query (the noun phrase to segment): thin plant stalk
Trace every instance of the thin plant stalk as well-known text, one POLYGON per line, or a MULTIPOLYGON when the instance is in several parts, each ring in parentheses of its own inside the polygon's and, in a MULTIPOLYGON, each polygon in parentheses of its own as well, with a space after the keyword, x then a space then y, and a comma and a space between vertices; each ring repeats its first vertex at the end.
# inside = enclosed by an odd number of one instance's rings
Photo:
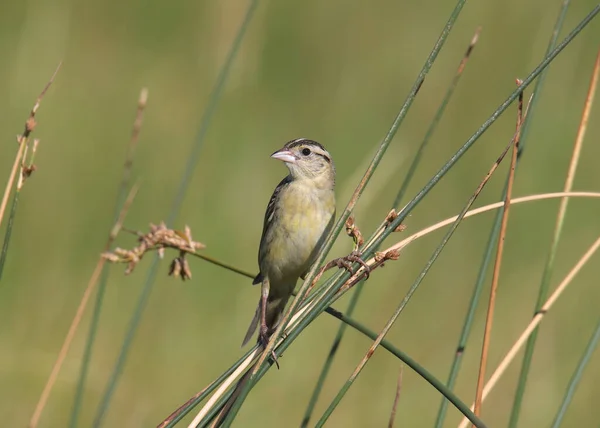
MULTIPOLYGON (((423 139, 411 164, 400 189, 392 205, 397 209, 414 175, 422 157, 424 150, 431 138, 438 125, 460 79, 472 52, 478 40, 482 27, 478 27, 464 55, 440 105, 423 139)), ((302 422, 301 427, 307 427, 319 397, 321 391, 346 330, 346 325, 342 324, 339 327, 314 388, 302 422)), ((357 285, 345 312, 348 316, 352 316, 354 310, 362 293, 364 281, 357 285)))
MULTIPOLYGON (((474 412, 479 417, 481 413, 481 398, 490 343, 496 297, 502 260, 510 206, 519 143, 522 121, 523 94, 521 93, 519 99, 518 108, 516 136, 513 141, 513 148, 506 193, 503 210, 495 262, 494 267, 488 307, 486 317, 480 363, 476 390, 474 412)), ((517 80, 517 84, 521 83, 517 80)))
POLYGON ((196 253, 190 253, 193 255, 206 261, 210 263, 246 277, 249 278, 254 279, 257 275, 238 268, 234 266, 218 260, 212 257, 208 256, 204 254, 196 253))
MULTIPOLYGON (((511 199, 511 205, 519 204, 550 199, 558 199, 563 197, 592 198, 600 198, 600 192, 553 192, 549 193, 535 194, 511 199)), ((405 238, 388 248, 383 252, 399 250, 403 250, 406 246, 427 235, 444 227, 452 224, 459 216, 453 216, 438 222, 419 231, 405 238)), ((464 217, 467 218, 487 212, 503 208, 504 201, 490 204, 468 211, 464 217)))
MULTIPOLYGON (((575 277, 591 258, 600 247, 600 238, 599 236, 589 249, 584 254, 561 282, 530 322, 523 332, 509 350, 495 370, 483 389, 482 400, 483 402, 493 389, 517 354, 521 349, 531 335, 533 331, 537 328, 548 312, 572 282, 575 277)), ((467 419, 463 419, 459 425, 459 428, 466 428, 469 422, 467 419)))
MULTIPOLYGON (((498 167, 515 140, 514 137, 490 169, 453 223, 411 287, 397 308, 365 355, 324 413, 316 425, 316 427, 322 427, 356 379, 372 356, 382 340, 387 334, 429 271, 431 267, 437 259, 469 210, 474 202, 498 167)), ((486 425, 476 416, 471 420, 476 427, 480 428, 486 425)))
POLYGON ((397 382, 396 391, 394 400, 390 417, 388 424, 388 428, 393 428, 394 423, 399 402, 401 393, 402 386, 403 372, 403 366, 401 366, 397 382))
MULTIPOLYGON (((56 381, 78 327, 81 321, 86 306, 95 285, 100 275, 103 266, 106 261, 103 257, 100 257, 86 288, 59 353, 51 372, 48 380, 43 390, 29 423, 29 428, 34 428, 38 425, 40 417, 49 397, 51 391, 56 381)), ((131 190, 117 221, 111 230, 109 235, 108 242, 112 243, 116 237, 123 223, 129 208, 138 190, 138 186, 134 186, 131 190)))
MULTIPOLYGON (((564 191, 572 190, 574 180, 591 110, 593 104, 600 68, 600 51, 599 49, 595 62, 575 142, 564 186, 564 191)), ((568 206, 568 198, 562 198, 557 215, 555 227, 539 289, 534 314, 538 311, 545 300, 548 293, 550 281, 553 273, 554 263, 568 206)), ((536 329, 529 339, 525 350, 509 423, 509 428, 516 428, 525 391, 527 379, 531 365, 537 337, 539 330, 536 329)))
MULTIPOLYGON (((15 178, 18 181, 13 198, 10 214, 0 255, 0 279, 1 279, 5 263, 19 200, 19 194, 25 179, 34 171, 34 167, 32 163, 25 169, 24 164, 27 149, 30 144, 30 136, 37 124, 36 119, 36 114, 43 98, 53 82, 61 66, 60 62, 55 71, 38 97, 25 123, 24 130, 22 134, 17 137, 18 148, 5 189, 0 205, 0 225, 2 223, 10 194, 14 184, 15 178), (17 171, 22 171, 18 179, 17 178, 17 171)), ((38 140, 34 140, 32 147, 32 162, 39 142, 38 140)))
MULTIPOLYGON (((168 218, 167 224, 172 224, 177 217, 204 144, 205 136, 217 105, 220 100, 228 77, 235 59, 258 4, 258 0, 251 0, 249 4, 244 18, 239 27, 235 38, 232 43, 226 59, 220 71, 199 127, 198 133, 194 143, 168 218)), ((94 418, 93 426, 96 428, 101 426, 115 390, 129 352, 131 345, 152 290, 158 269, 158 256, 155 256, 149 268, 145 282, 136 304, 122 344, 118 357, 103 393, 94 418)))
POLYGON ((5 189, 2 200, 0 203, 0 225, 1 225, 4 215, 10 194, 13 187, 16 176, 20 166, 24 151, 27 145, 25 143, 24 139, 19 138, 18 144, 19 144, 18 148, 5 189))
POLYGON ((559 428, 563 420, 567 410, 571 402, 578 385, 582 378, 584 370, 592 356, 600 340, 600 319, 597 325, 576 368, 570 381, 560 406, 553 422, 550 428, 559 428))
POLYGON ((25 142, 20 146, 25 148, 22 154, 22 159, 19 176, 14 193, 6 231, 2 247, 0 253, 0 279, 1 279, 7 256, 14 223, 20 195, 23 186, 25 181, 35 170, 35 166, 33 162, 39 142, 39 140, 35 139, 32 144, 32 153, 26 166, 27 161, 26 161, 29 142, 25 142))
POLYGON ((2 247, 0 251, 0 280, 2 277, 3 271, 7 256, 8 252, 9 245, 12 234, 13 227, 19 200, 20 193, 19 191, 15 191, 12 202, 5 234, 2 247))
POLYGON ((38 109, 43 98, 53 82, 57 74, 61 67, 62 62, 60 62, 55 71, 38 97, 32 109, 26 122, 23 134, 17 137, 18 148, 2 199, 0 203, 0 224, 1 226, 10 193, 18 170, 22 159, 26 144, 31 133, 37 124, 35 118, 38 109))
POLYGON ((22 160, 19 174, 14 194, 3 244, 0 253, 0 279, 1 279, 7 256, 14 223, 20 195, 22 189, 26 179, 35 171, 35 166, 33 162, 39 142, 36 138, 31 145, 32 147, 32 153, 28 162, 26 161, 29 142, 24 140, 20 147, 25 147, 25 148, 22 154, 22 160))
MULTIPOLYGON (((81 410, 87 377, 97 331, 99 325, 101 310, 105 292, 107 285, 109 273, 108 266, 104 264, 101 271, 95 302, 83 356, 70 419, 69 427, 74 428, 78 427, 78 422, 79 414, 81 410)), ((144 111, 146 107, 148 99, 148 88, 142 88, 139 95, 137 108, 135 117, 125 159, 121 181, 117 195, 114 211, 113 220, 115 223, 127 199, 127 195, 131 179, 134 157, 138 142, 143 121, 144 111)), ((105 247, 105 251, 109 251, 111 243, 107 243, 105 247)))

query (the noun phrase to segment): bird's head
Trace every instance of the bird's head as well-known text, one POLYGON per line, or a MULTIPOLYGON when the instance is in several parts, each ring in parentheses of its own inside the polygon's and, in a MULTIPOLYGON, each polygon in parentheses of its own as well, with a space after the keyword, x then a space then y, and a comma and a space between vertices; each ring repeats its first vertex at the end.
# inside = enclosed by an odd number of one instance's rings
POLYGON ((335 170, 333 162, 329 153, 322 145, 315 141, 303 138, 299 138, 286 143, 283 148, 277 151, 271 155, 272 158, 280 160, 284 162, 288 168, 293 179, 305 179, 323 181, 330 181, 333 186, 335 175, 335 170))

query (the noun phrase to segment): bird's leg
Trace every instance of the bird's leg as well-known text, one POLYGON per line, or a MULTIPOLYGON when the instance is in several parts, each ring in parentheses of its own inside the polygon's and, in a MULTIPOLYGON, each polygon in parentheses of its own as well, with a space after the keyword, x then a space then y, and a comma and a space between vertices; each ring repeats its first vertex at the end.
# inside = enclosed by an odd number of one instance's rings
POLYGON ((260 324, 259 335, 261 342, 264 346, 268 341, 268 327, 266 321, 266 313, 268 301, 268 297, 270 290, 270 285, 269 281, 266 277, 262 282, 261 287, 261 305, 260 324))
MULTIPOLYGON (((270 336, 269 328, 267 324, 266 317, 268 301, 268 297, 270 292, 270 286, 269 279, 265 278, 262 282, 261 287, 261 311, 259 333, 259 341, 265 350, 269 342, 270 336)), ((271 356, 277 367, 279 370, 279 364, 276 356, 273 350, 271 350, 271 356)))

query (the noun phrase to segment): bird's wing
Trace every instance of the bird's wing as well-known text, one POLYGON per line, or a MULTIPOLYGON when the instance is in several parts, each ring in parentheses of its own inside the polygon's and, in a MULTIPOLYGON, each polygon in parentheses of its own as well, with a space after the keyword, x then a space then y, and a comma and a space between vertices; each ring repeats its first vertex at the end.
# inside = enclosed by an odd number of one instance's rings
MULTIPOLYGON (((290 184, 292 180, 290 175, 288 175, 278 184, 273 193, 267 206, 265 214, 259 252, 259 268, 262 248, 264 244, 265 237, 268 233, 269 229, 273 223, 273 218, 275 214, 276 208, 276 202, 279 196, 280 192, 290 184)), ((258 284, 262 282, 263 278, 262 272, 257 275, 253 281, 253 285, 258 284)))

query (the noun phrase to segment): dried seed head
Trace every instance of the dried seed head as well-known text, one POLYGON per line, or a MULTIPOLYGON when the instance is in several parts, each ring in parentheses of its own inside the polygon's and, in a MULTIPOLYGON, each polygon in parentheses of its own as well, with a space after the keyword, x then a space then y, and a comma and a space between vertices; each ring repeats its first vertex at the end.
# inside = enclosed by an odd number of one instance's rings
POLYGON ((169 276, 179 277, 182 269, 181 263, 179 262, 179 258, 176 258, 172 260, 169 271, 169 276))
POLYGON ((395 209, 392 209, 387 215, 385 220, 388 224, 394 221, 398 216, 398 214, 395 209))
POLYGON ((31 164, 30 166, 23 166, 23 170, 22 173, 24 178, 29 178, 33 172, 34 172, 38 169, 37 168, 35 164, 31 164))
POLYGON ((157 250, 160 257, 164 256, 165 248, 172 248, 180 251, 180 256, 173 261, 170 266, 170 275, 179 276, 183 279, 191 279, 191 271, 188 263, 184 256, 188 252, 194 252, 199 249, 205 248, 205 245, 199 242, 193 241, 190 228, 186 226, 185 233, 167 228, 163 221, 158 225, 150 224, 150 232, 146 234, 139 232, 134 232, 138 238, 139 245, 131 250, 125 250, 117 247, 113 252, 104 253, 103 256, 108 261, 115 262, 128 263, 126 273, 131 273, 137 264, 148 251, 157 250))
POLYGON ((407 229, 407 226, 403 224, 401 224, 397 226, 395 230, 394 228, 394 232, 401 232, 407 229))
POLYGON ((385 254, 386 261, 387 260, 396 260, 399 258, 400 254, 399 250, 393 249, 394 250, 387 251, 385 254))
POLYGON ((181 260, 182 270, 181 274, 182 280, 191 279, 192 277, 191 268, 190 270, 189 264, 186 258, 182 255, 181 260))
POLYGON ((25 134, 27 135, 33 131, 37 123, 34 117, 29 117, 25 125, 25 134))
POLYGON ((101 254, 101 257, 110 262, 116 263, 121 261, 121 259, 117 254, 109 252, 105 252, 101 254))
POLYGON ((385 257, 386 253, 380 252, 375 252, 374 258, 377 263, 381 262, 385 260, 385 257))
POLYGON ((170 276, 179 277, 184 281, 192 277, 191 271, 187 260, 185 257, 185 253, 182 253, 180 256, 175 258, 171 263, 169 273, 170 276))
POLYGON ((356 249, 363 245, 364 240, 360 231, 356 225, 355 221, 353 216, 349 216, 345 223, 346 233, 353 238, 355 245, 356 249))

